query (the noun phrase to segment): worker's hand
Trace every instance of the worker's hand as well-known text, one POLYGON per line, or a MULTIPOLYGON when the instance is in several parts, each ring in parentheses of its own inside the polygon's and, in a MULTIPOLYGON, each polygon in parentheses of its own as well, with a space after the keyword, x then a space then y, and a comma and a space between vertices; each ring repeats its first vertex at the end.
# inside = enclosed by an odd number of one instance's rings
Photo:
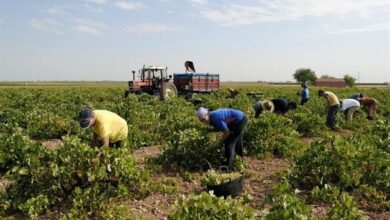
POLYGON ((95 158, 100 158, 102 156, 102 152, 98 152, 100 151, 96 152, 94 159, 95 158))

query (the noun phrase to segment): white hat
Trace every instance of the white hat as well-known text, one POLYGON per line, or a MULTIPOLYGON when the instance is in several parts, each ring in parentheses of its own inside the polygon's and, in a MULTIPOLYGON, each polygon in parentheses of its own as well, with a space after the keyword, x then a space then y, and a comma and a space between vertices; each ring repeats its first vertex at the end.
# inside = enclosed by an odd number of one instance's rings
POLYGON ((254 108, 256 112, 257 113, 261 111, 261 110, 266 111, 268 111, 273 112, 274 110, 274 106, 273 102, 268 100, 263 100, 265 101, 260 101, 256 102, 254 108))
POLYGON ((205 107, 201 107, 197 110, 196 114, 200 119, 204 119, 208 114, 209 113, 208 109, 204 108, 205 107))
POLYGON ((267 101, 263 101, 261 104, 262 108, 264 111, 268 111, 273 112, 274 110, 274 105, 272 101, 265 100, 267 101))

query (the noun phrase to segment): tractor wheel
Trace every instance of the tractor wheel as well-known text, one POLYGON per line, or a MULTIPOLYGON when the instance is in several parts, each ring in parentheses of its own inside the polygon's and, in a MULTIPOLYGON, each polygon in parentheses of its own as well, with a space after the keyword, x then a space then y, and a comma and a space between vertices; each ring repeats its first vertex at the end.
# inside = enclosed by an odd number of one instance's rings
POLYGON ((130 93, 127 89, 124 94, 124 98, 127 98, 129 95, 130 93))
POLYGON ((175 85, 171 83, 168 83, 164 85, 164 90, 162 92, 162 96, 163 100, 168 100, 173 98, 177 96, 177 90, 175 85))

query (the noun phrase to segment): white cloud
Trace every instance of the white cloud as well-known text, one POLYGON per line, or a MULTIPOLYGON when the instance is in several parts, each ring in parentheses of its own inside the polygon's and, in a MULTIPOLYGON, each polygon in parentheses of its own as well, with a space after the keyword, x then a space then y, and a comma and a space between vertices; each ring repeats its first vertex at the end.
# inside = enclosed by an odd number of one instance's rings
POLYGON ((194 4, 198 4, 203 5, 208 3, 208 0, 190 0, 190 2, 194 4))
POLYGON ((109 2, 109 0, 85 0, 88 2, 99 4, 105 4, 109 2))
POLYGON ((84 4, 84 8, 89 11, 95 13, 101 13, 104 11, 100 8, 94 7, 88 4, 84 4))
POLYGON ((131 33, 138 34, 160 33, 163 32, 173 32, 178 31, 181 29, 175 26, 171 26, 166 24, 141 24, 143 25, 133 26, 128 28, 127 31, 131 33))
POLYGON ((113 4, 113 5, 118 8, 125 10, 135 10, 140 8, 144 8, 145 6, 145 5, 139 2, 130 2, 124 1, 120 1, 113 4))
POLYGON ((78 26, 74 26, 72 29, 75 31, 82 33, 96 35, 102 35, 102 32, 101 32, 95 28, 90 26, 80 25, 76 25, 78 26))
POLYGON ((390 22, 386 22, 384 23, 367 24, 357 27, 344 27, 327 24, 322 25, 318 28, 320 29, 306 31, 297 33, 295 34, 298 36, 308 37, 318 35, 327 35, 325 34, 334 35, 340 34, 357 33, 379 32, 384 31, 390 31, 390 22))
POLYGON ((60 30, 63 26, 63 24, 56 21, 50 18, 43 18, 41 19, 31 19, 29 22, 30 27, 31 27, 38 30, 44 30, 50 32, 52 32, 57 34, 61 34, 64 33, 60 30))
POLYGON ((80 25, 91 26, 91 27, 100 28, 106 28, 108 27, 104 24, 90 20, 86 19, 78 18, 74 18, 74 21, 80 25))
POLYGON ((315 17, 332 15, 343 16, 349 13, 355 12, 368 17, 369 11, 376 9, 382 9, 390 6, 390 1, 386 0, 345 0, 341 1, 337 0, 324 0, 320 1, 306 0, 296 1, 298 0, 279 0, 277 1, 258 1, 257 3, 250 5, 244 5, 234 4, 224 7, 218 6, 218 8, 205 10, 201 12, 203 16, 212 21, 224 25, 230 25, 253 24, 263 22, 275 22, 297 20, 307 17, 315 17))
POLYGON ((4 19, 0 18, 0 24, 4 23, 4 19))
POLYGON ((75 11, 80 10, 82 9, 81 5, 75 4, 71 4, 67 5, 54 5, 47 8, 44 8, 44 11, 50 14, 55 15, 65 15, 70 14, 75 11))
POLYGON ((353 33, 372 32, 386 31, 390 31, 390 22, 386 22, 388 23, 381 23, 366 25, 361 27, 343 28, 338 27, 326 26, 323 28, 322 33, 334 34, 353 33))
POLYGON ((88 34, 97 35, 101 35, 108 30, 107 26, 104 24, 94 21, 86 19, 76 18, 73 19, 76 23, 72 28, 74 31, 83 33, 88 34))

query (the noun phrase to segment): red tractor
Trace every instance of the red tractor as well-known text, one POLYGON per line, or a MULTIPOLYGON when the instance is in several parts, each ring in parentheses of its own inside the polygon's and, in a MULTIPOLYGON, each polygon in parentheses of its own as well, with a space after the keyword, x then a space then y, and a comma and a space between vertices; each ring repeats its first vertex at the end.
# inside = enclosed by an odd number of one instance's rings
POLYGON ((167 75, 167 67, 159 66, 145 66, 139 71, 138 80, 135 79, 135 71, 132 71, 133 75, 133 80, 128 82, 129 88, 125 93, 125 97, 132 93, 138 94, 145 93, 158 96, 162 100, 166 100, 177 96, 178 95, 182 95, 189 99, 194 93, 211 93, 219 90, 220 83, 219 74, 199 73, 195 73, 192 62, 188 61, 185 64, 187 71, 190 69, 192 73, 175 73, 172 80, 172 75, 167 75), (187 68, 189 62, 190 62, 190 68, 187 68))
POLYGON ((138 80, 135 79, 135 71, 132 71, 133 75, 133 80, 128 82, 129 88, 125 93, 125 97, 132 93, 138 94, 145 93, 153 95, 159 96, 161 100, 168 99, 177 96, 177 90, 175 86, 172 82, 172 75, 167 75, 167 67, 159 66, 154 66, 150 66, 144 67, 139 71, 138 80))

